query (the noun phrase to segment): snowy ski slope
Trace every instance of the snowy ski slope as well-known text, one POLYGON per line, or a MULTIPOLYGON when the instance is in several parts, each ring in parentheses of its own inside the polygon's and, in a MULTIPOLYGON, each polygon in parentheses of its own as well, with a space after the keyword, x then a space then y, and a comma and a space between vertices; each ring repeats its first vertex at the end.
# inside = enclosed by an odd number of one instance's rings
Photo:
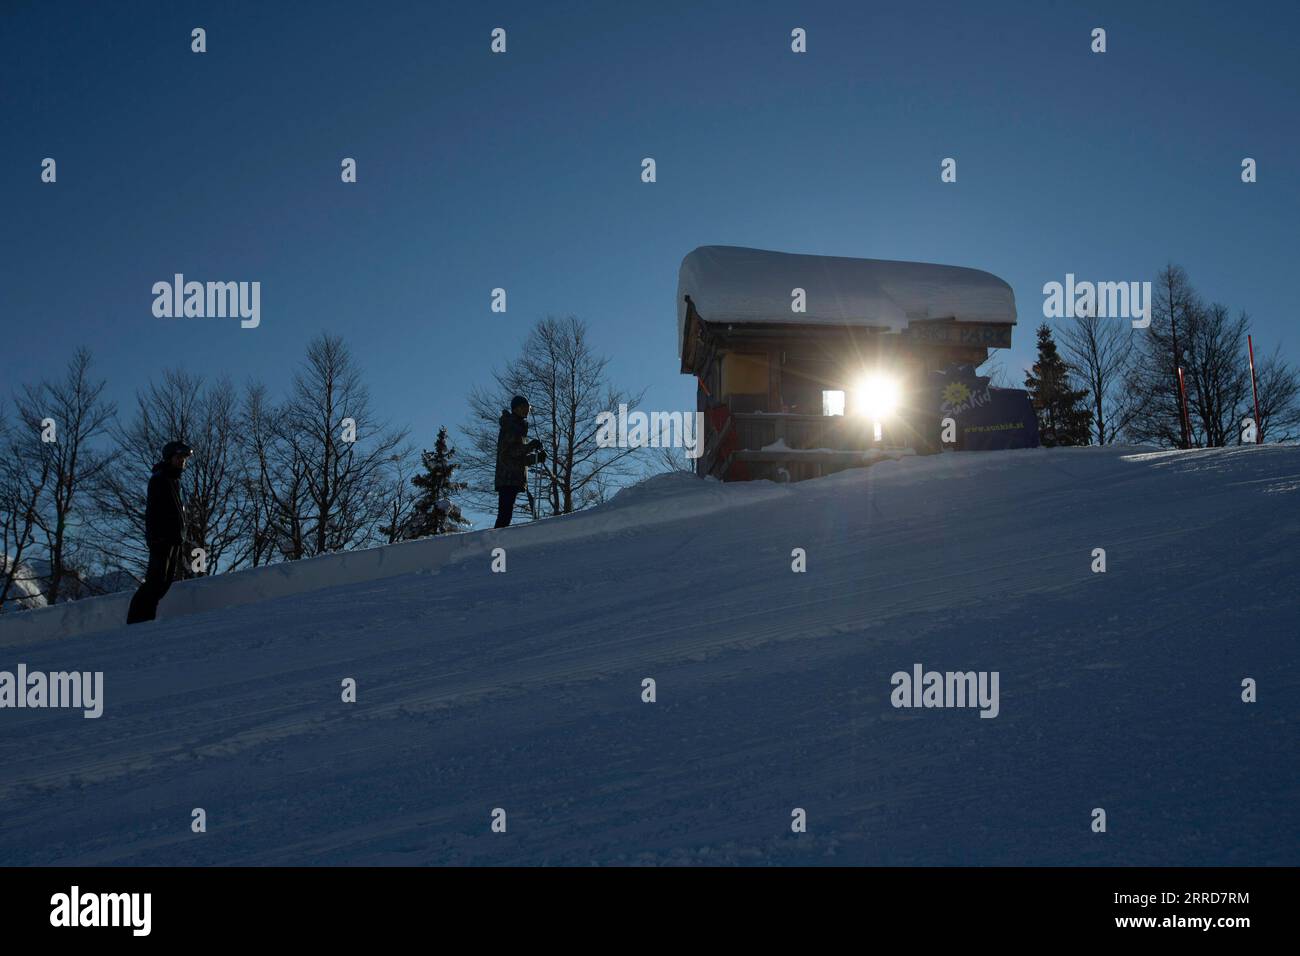
POLYGON ((1040 450, 903 459, 798 485, 719 485, 680 475, 651 480, 592 513, 180 585, 158 623, 123 629, 113 598, 75 612, 55 608, 0 622, 0 669, 104 671, 104 715, 95 721, 74 710, 0 709, 0 864, 1297 864, 1300 782, 1297 770, 1297 637, 1300 633, 1300 447, 1263 446, 1191 453, 1116 449, 1040 450), (999 716, 983 720, 975 709, 898 709, 890 705, 892 673, 925 669, 1000 672, 999 716), (791 573, 791 549, 807 549, 807 573, 791 573), (1258 681, 1258 703, 1241 702, 1242 678, 1258 681), (791 833, 792 809, 807 810, 808 833, 791 833), (341 703, 340 682, 357 680, 358 702, 341 703), (507 573, 491 573, 494 547, 507 549, 507 573), (1091 573, 1093 548, 1106 549, 1108 572, 1091 573), (194 807, 207 811, 208 832, 190 832, 194 807), (490 831, 493 808, 507 811, 507 833, 490 831), (1107 833, 1089 829, 1095 807, 1107 811, 1107 833), (645 677, 656 680, 657 702, 641 702, 645 677))

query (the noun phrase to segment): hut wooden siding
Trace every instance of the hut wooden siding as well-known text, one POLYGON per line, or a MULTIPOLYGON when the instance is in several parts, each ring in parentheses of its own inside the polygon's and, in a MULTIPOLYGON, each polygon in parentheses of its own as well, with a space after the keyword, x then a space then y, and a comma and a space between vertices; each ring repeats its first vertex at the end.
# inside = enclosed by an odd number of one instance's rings
MULTIPOLYGON (((729 480, 770 479, 796 482, 864 464, 863 453, 885 445, 922 444, 923 436, 916 432, 878 443, 872 423, 856 415, 823 415, 823 391, 850 391, 853 377, 864 365, 885 364, 906 380, 916 381, 928 370, 955 364, 981 365, 988 358, 988 345, 963 344, 960 337, 934 334, 913 336, 863 328, 830 329, 800 325, 753 328, 711 325, 688 303, 690 346, 683 349, 683 370, 697 375, 697 410, 725 410, 728 443, 735 446, 726 456, 715 453, 724 429, 706 426, 706 453, 697 460, 698 472, 729 480)), ((963 330, 998 344, 1009 341, 1008 329, 963 330)))

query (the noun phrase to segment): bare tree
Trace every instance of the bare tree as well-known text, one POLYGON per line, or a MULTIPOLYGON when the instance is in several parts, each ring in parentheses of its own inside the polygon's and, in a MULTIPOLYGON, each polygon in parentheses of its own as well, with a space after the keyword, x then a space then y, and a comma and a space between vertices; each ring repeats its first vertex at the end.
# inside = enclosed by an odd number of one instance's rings
POLYGON ((1194 437, 1185 435, 1177 382, 1176 368, 1185 365, 1186 331, 1203 309, 1183 267, 1169 264, 1160 272, 1154 285, 1150 327, 1139 331, 1139 347, 1128 377, 1128 389, 1134 408, 1127 432, 1133 439, 1179 447, 1194 437))
POLYGON ((389 486, 385 496, 384 523, 378 529, 385 543, 389 544, 412 538, 411 525, 415 515, 415 506, 419 497, 418 490, 412 482, 418 471, 418 460, 407 450, 390 456, 389 486))
POLYGON ((1134 408, 1127 391, 1127 380, 1134 356, 1133 330, 1130 323, 1089 316, 1076 316, 1072 323, 1061 330, 1061 341, 1065 355, 1076 376, 1088 391, 1089 402, 1092 412, 1092 432, 1097 444, 1104 445, 1113 442, 1133 418, 1134 408))
POLYGON ((207 575, 236 568, 246 559, 250 520, 245 487, 239 479, 245 467, 240 458, 245 449, 238 433, 239 411, 236 390, 226 377, 211 383, 180 370, 171 370, 136 396, 136 417, 127 425, 116 424, 112 433, 120 451, 116 466, 106 476, 99 495, 100 510, 122 533, 103 536, 105 552, 119 564, 147 564, 144 530, 145 489, 153 466, 159 461, 161 449, 170 440, 185 440, 196 451, 181 479, 186 508, 186 571, 190 570, 189 549, 203 549, 207 575))
POLYGON ((660 446, 647 449, 645 474, 650 475, 684 472, 693 474, 695 470, 694 461, 687 456, 686 449, 670 443, 661 441, 660 446))
POLYGON ((540 440, 548 458, 541 468, 542 501, 552 515, 570 513, 603 501, 618 482, 632 477, 631 457, 638 449, 599 447, 597 414, 608 411, 617 414, 620 404, 634 409, 641 399, 615 389, 607 380, 608 359, 594 354, 585 323, 573 316, 563 319, 549 317, 537 323, 526 338, 519 357, 509 362, 503 372, 494 373, 495 388, 474 388, 469 398, 473 420, 463 429, 469 440, 463 464, 485 509, 490 498, 495 470, 499 418, 514 393, 526 396, 532 405, 530 437, 540 440))
POLYGON ((45 586, 46 600, 53 605, 69 585, 75 592, 82 570, 76 531, 83 519, 83 502, 91 503, 87 490, 94 487, 114 456, 98 452, 92 445, 105 434, 115 410, 102 396, 106 382, 91 380, 92 357, 88 349, 78 349, 68 363, 63 380, 24 387, 18 410, 22 429, 42 439, 30 446, 50 475, 37 506, 35 522, 42 538, 42 547, 49 569, 45 586))
POLYGON ((386 479, 392 457, 406 438, 406 430, 385 429, 372 417, 368 393, 352 355, 341 339, 323 334, 309 345, 306 360, 295 377, 291 397, 276 421, 282 465, 294 480, 294 491, 305 493, 306 513, 292 515, 297 540, 295 557, 327 553, 371 543, 378 538, 378 527, 385 515, 391 483, 386 479))
MULTIPOLYGON (((1259 441, 1271 440, 1275 442, 1293 441, 1300 437, 1300 374, 1280 357, 1280 350, 1276 349, 1272 355, 1257 364, 1256 372, 1259 419, 1257 423, 1259 441)), ((1247 413, 1253 417, 1253 407, 1247 405, 1247 413)))
POLYGON ((1239 435, 1239 414, 1247 406, 1250 395, 1249 369, 1245 357, 1249 318, 1244 312, 1232 319, 1226 306, 1216 303, 1206 309, 1198 310, 1188 328, 1187 341, 1187 379, 1189 411, 1198 443, 1208 447, 1221 447, 1239 435))
MULTIPOLYGON (((1249 315, 1241 311, 1233 318, 1228 307, 1218 302, 1207 306, 1199 299, 1181 267, 1170 265, 1160 273, 1154 298, 1151 323, 1129 376, 1130 390, 1139 410, 1128 425, 1129 433, 1139 440, 1152 440, 1175 446, 1182 444, 1185 433, 1188 446, 1218 447, 1240 439, 1240 419, 1253 413, 1246 340, 1250 325, 1249 315), (1182 428, 1173 371, 1175 367, 1183 368, 1187 398, 1187 428, 1182 428)), ((1292 436, 1297 428, 1297 374, 1275 354, 1259 367, 1260 417, 1270 428, 1270 437, 1292 436)))
POLYGON ((18 607, 25 605, 39 585, 23 561, 28 551, 36 542, 37 510, 45 495, 51 471, 51 459, 33 446, 40 440, 27 427, 11 427, 9 418, 0 411, 0 612, 4 611, 13 594, 18 607))
POLYGON ((303 517, 307 510, 305 460, 295 455, 291 446, 281 437, 283 412, 272 404, 263 385, 250 383, 246 390, 240 411, 240 439, 244 447, 244 470, 239 479, 243 486, 248 509, 247 561, 254 567, 282 559, 297 559, 306 553, 303 517))

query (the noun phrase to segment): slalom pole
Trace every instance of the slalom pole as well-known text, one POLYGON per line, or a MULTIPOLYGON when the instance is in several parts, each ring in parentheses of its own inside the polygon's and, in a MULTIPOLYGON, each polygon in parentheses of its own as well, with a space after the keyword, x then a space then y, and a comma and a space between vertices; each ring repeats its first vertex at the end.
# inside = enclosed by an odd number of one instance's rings
POLYGON ((1256 436, 1256 444, 1262 443, 1262 432, 1260 426, 1260 420, 1258 406, 1255 365, 1253 353, 1253 344, 1251 336, 1248 335, 1249 362, 1252 388, 1252 395, 1254 411, 1254 420, 1256 436))
MULTIPOLYGON (((547 478, 551 481, 553 486, 558 487, 560 483, 558 478, 554 471, 544 462, 539 462, 532 466, 538 481, 538 494, 540 497, 541 489, 541 480, 543 477, 547 478)), ((559 514, 557 510, 554 514, 559 514)))
POLYGON ((1185 385, 1184 370, 1180 365, 1177 370, 1182 420, 1181 424, 1185 437, 1184 450, 1190 449, 1192 434, 1185 385))
POLYGON ((524 490, 528 500, 530 513, 533 519, 536 520, 538 516, 536 502, 533 493, 528 484, 528 479, 526 474, 524 490))

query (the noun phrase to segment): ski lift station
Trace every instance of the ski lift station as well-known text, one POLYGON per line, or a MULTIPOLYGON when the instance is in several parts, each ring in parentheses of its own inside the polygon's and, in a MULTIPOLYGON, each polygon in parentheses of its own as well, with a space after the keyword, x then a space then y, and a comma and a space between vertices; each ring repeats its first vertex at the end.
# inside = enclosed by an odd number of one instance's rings
POLYGON ((728 480, 802 480, 865 464, 909 448, 918 453, 965 448, 1021 447, 1037 443, 1036 422, 1024 391, 992 388, 974 370, 989 359, 991 349, 1010 347, 1017 318, 1013 290, 1003 279, 977 269, 922 263, 791 254, 728 246, 701 246, 687 255, 680 266, 677 299, 681 372, 697 377, 697 409, 705 414, 705 451, 697 461, 698 472, 728 480), (944 436, 944 418, 953 420, 944 436))

